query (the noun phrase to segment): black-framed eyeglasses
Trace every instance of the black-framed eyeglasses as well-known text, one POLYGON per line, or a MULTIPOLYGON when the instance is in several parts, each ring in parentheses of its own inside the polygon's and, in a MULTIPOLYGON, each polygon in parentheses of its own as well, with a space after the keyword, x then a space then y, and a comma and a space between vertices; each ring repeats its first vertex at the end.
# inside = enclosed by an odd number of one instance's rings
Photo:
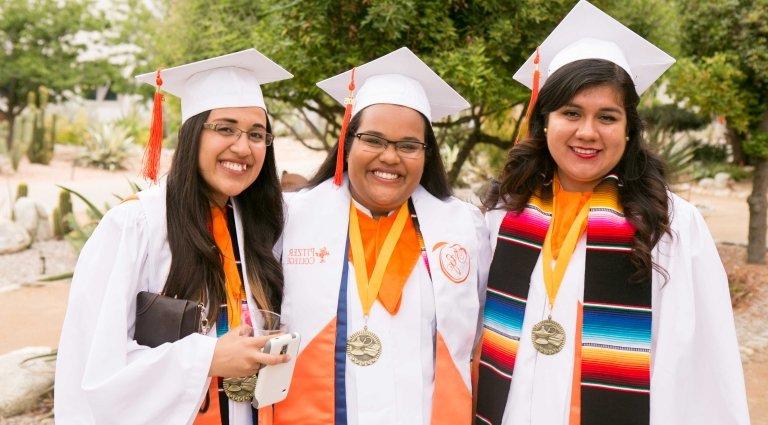
POLYGON ((362 148, 366 151, 370 152, 381 153, 385 151, 391 144, 399 156, 405 158, 418 158, 422 156, 427 149, 427 145, 421 142, 406 140, 396 141, 392 141, 377 135, 366 133, 358 133, 354 136, 361 141, 362 148))
POLYGON ((246 134, 249 141, 256 144, 264 143, 266 146, 270 146, 274 139, 274 135, 265 131, 264 129, 242 130, 231 124, 225 123, 204 123, 203 126, 206 129, 212 130, 220 136, 233 142, 239 140, 242 134, 246 134))

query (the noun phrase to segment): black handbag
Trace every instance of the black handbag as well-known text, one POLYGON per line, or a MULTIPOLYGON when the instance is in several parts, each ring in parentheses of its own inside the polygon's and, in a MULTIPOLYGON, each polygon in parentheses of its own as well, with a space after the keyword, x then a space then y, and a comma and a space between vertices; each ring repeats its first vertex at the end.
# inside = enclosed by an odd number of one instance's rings
POLYGON ((156 293, 142 291, 137 294, 136 315, 134 338, 139 344, 153 348, 167 342, 173 342, 183 338, 193 333, 202 331, 205 318, 203 314, 203 305, 189 300, 173 298, 156 293))

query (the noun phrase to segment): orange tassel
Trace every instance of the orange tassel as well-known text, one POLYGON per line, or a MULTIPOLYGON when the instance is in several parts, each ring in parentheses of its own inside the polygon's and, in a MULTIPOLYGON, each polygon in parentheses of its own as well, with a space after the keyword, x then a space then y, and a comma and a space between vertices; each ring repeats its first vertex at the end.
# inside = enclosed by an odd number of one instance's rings
POLYGON ((334 183, 337 187, 342 185, 344 168, 345 144, 346 135, 349 123, 353 106, 353 95, 355 88, 355 82, 354 78, 355 72, 355 68, 353 68, 350 82, 348 87, 349 91, 349 96, 344 100, 345 106, 345 111, 339 136, 337 154, 337 159, 334 179, 334 183))
POLYGON ((163 96, 160 89, 163 83, 160 74, 160 70, 158 70, 156 76, 156 90, 154 96, 152 119, 149 136, 144 155, 143 162, 143 169, 142 174, 147 178, 157 183, 157 178, 163 139, 163 113, 162 108, 163 96))
POLYGON ((515 143, 516 144, 521 140, 526 137, 530 129, 529 128, 530 120, 534 106, 536 103, 538 97, 540 85, 540 71, 539 67, 540 63, 540 52, 538 47, 534 59, 534 69, 532 83, 532 93, 527 107, 526 114, 520 127, 515 143))

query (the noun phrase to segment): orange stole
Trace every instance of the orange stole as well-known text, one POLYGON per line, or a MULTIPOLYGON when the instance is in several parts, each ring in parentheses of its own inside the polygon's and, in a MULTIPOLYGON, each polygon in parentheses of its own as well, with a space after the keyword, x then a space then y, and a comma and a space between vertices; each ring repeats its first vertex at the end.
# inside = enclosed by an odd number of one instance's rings
POLYGON ((208 391, 208 406, 205 412, 199 412, 194 421, 194 425, 220 425, 222 424, 219 401, 218 388, 218 377, 212 377, 210 383, 208 391))
POLYGON ((436 332, 435 361, 434 390, 432 402, 431 424, 436 425, 450 424, 455 425, 470 425, 472 421, 472 394, 465 384, 459 371, 441 334, 436 332))
POLYGON ((225 289, 227 301, 228 324, 228 328, 232 329, 240 325, 241 303, 244 298, 243 284, 240 278, 237 267, 232 241, 227 224, 227 218, 225 210, 214 206, 211 209, 211 229, 215 242, 221 253, 222 257, 222 264, 225 276, 225 289))
MULTIPOLYGON (((285 400, 274 405, 272 424, 277 425, 334 425, 334 416, 335 390, 334 385, 335 361, 336 316, 331 321, 316 335, 298 355, 288 395, 285 400)), ((261 408, 259 420, 262 419, 261 408)))
MULTIPOLYGON (((400 238, 397 242, 392 256, 386 268, 381 288, 378 295, 378 299, 385 308, 393 315, 399 311, 403 289, 421 255, 421 249, 412 219, 408 218, 400 238)), ((396 213, 376 219, 370 217, 357 209, 361 234, 365 252, 367 271, 369 278, 372 274, 376 260, 386 237, 396 218, 396 213)))
MULTIPOLYGON (((573 192, 565 191, 560 185, 558 179, 554 179, 554 197, 553 214, 551 228, 553 233, 551 241, 553 259, 557 259, 561 248, 566 236, 583 205, 588 202, 591 196, 591 192, 573 192)), ((583 224, 580 234, 586 229, 586 220, 583 224)))
MULTIPOLYGON (((243 285, 239 275, 232 242, 227 223, 227 217, 224 209, 215 206, 211 207, 211 220, 210 229, 216 245, 221 252, 225 278, 225 289, 227 302, 228 322, 228 330, 240 325, 240 306, 243 299, 243 285)), ((193 425, 218 425, 222 424, 218 392, 218 378, 213 376, 208 392, 210 401, 209 406, 205 413, 198 413, 193 425)))

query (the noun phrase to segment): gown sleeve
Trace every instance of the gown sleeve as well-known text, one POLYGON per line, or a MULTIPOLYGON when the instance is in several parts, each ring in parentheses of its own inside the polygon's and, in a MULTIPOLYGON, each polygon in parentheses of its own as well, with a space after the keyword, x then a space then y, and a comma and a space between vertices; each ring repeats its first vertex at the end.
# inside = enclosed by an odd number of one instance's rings
POLYGON ((696 208, 680 198, 673 196, 674 214, 672 222, 672 236, 663 238, 656 251, 656 262, 666 270, 669 279, 657 272, 654 279, 653 356, 651 384, 651 424, 748 425, 749 420, 742 366, 737 342, 727 276, 712 237, 703 218, 696 208))
POLYGON ((82 250, 72 279, 68 307, 62 330, 55 379, 55 412, 57 423, 68 424, 146 424, 155 423, 178 424, 191 423, 206 389, 208 374, 216 342, 216 338, 193 334, 174 343, 169 343, 153 348, 138 345, 133 338, 136 292, 147 289, 151 274, 148 270, 148 233, 145 217, 138 201, 131 201, 118 206, 106 214, 82 250))

